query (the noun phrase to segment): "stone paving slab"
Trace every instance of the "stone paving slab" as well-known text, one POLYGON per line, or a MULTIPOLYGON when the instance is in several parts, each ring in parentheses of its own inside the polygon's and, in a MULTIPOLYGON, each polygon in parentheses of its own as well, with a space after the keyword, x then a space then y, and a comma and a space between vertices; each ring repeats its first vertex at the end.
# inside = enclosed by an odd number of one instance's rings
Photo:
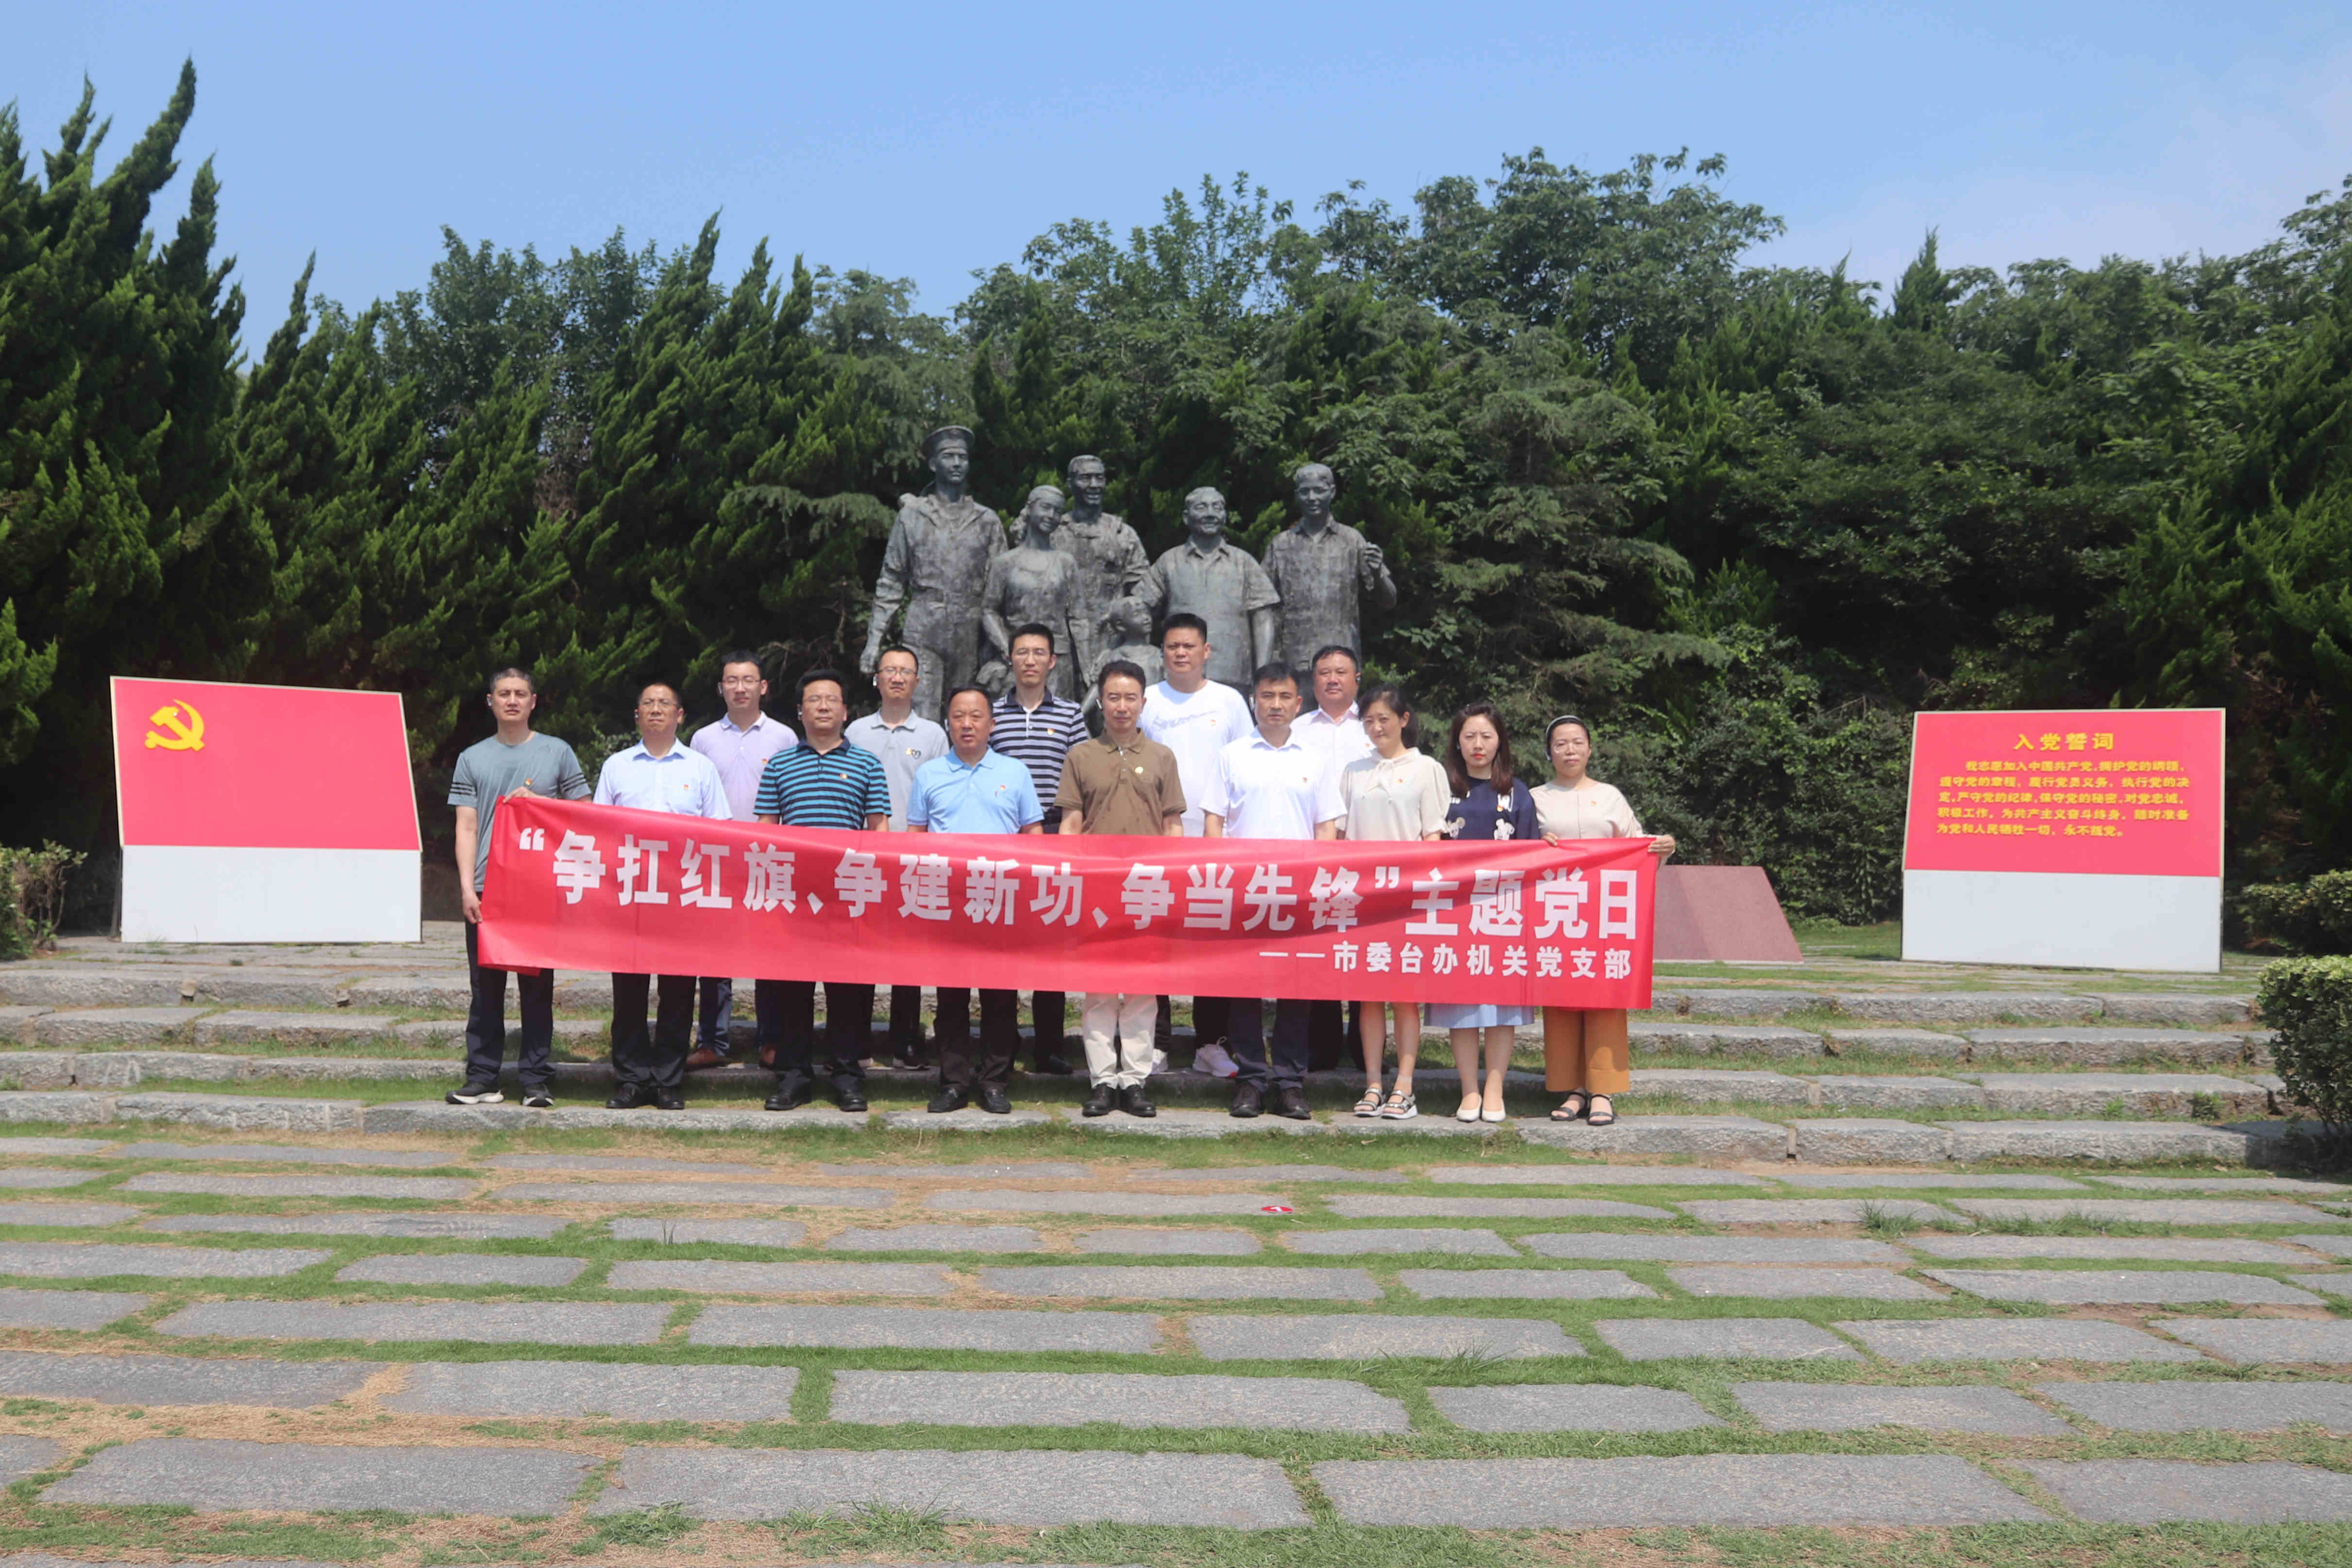
POLYGON ((1922 1268, 1922 1274, 1986 1300, 2063 1305, 2179 1304, 2218 1300, 2242 1305, 2323 1306, 2320 1298, 2269 1277, 2234 1272, 2143 1269, 2129 1270, 1922 1268))
POLYGON ((785 1248, 802 1247, 808 1227, 801 1222, 774 1220, 702 1220, 652 1217, 620 1217, 608 1222, 608 1232, 614 1239, 658 1242, 672 1245, 695 1244, 721 1244, 785 1248))
POLYGON ((115 1190, 125 1192, 194 1194, 257 1198, 301 1198, 464 1199, 472 1195, 479 1184, 471 1178, 301 1175, 234 1175, 192 1173, 153 1172, 132 1176, 115 1190))
POLYGON ((1701 1298, 1731 1297, 1785 1299, 1821 1297, 1900 1301, 1936 1300, 1943 1298, 1919 1281, 1890 1269, 1827 1268, 1786 1268, 1735 1266, 1675 1268, 1667 1269, 1668 1279, 1680 1289, 1701 1298))
POLYGON ((230 1233, 314 1236, 355 1236, 402 1239, 549 1240, 571 1222, 560 1218, 460 1213, 373 1213, 350 1211, 300 1215, 203 1215, 162 1216, 150 1221, 146 1229, 175 1233, 230 1233))
POLYGON ((2158 1193, 2189 1193, 2192 1192, 2305 1195, 2320 1201, 2339 1200, 2352 1194, 2352 1186, 2286 1177, 2216 1176, 2209 1177, 2164 1177, 2098 1174, 2090 1178, 2103 1187, 2116 1187, 2158 1193))
POLYGON ((2053 1383, 2040 1385, 2036 1392, 2085 1418, 2116 1430, 2139 1432, 2277 1431, 2299 1424, 2318 1425, 2338 1434, 2352 1433, 2352 1384, 2332 1383, 2166 1381, 2053 1383))
POLYGON ((1504 1358, 1583 1356, 1584 1351, 1556 1321, 1465 1316, 1298 1315, 1192 1316, 1185 1322, 1198 1353, 1210 1360, 1361 1360, 1385 1356, 1447 1358, 1463 1352, 1504 1358))
POLYGON ((48 1190, 85 1184, 100 1178, 104 1173, 100 1172, 16 1167, 0 1169, 0 1189, 48 1190))
POLYGON ((1311 1521, 1276 1461, 1239 1456, 1035 1449, 1014 1452, 921 1450, 872 1451, 678 1448, 630 1448, 592 1513, 604 1514, 676 1500, 695 1518, 765 1520, 797 1511, 845 1512, 859 1504, 888 1504, 987 1524, 1037 1526, 1095 1522, 1259 1529, 1308 1526, 1311 1521))
POLYGON ((1942 1128, 1903 1120, 1822 1116, 1807 1116, 1792 1121, 1787 1131, 1794 1157, 1805 1163, 1825 1164, 1937 1163, 1948 1157, 1950 1138, 1942 1128))
POLYGON ((594 1302, 485 1302, 477 1300, 340 1304, 247 1299, 195 1303, 158 1322, 155 1331, 168 1336, 372 1342, 446 1342, 591 1345, 646 1344, 656 1341, 671 1315, 667 1305, 594 1302))
POLYGON ((1412 1293, 1424 1299, 1521 1299, 1538 1300, 1654 1299, 1659 1293, 1615 1269, 1480 1269, 1460 1270, 1409 1269, 1401 1271, 1400 1281, 1412 1293))
POLYGON ((1612 1200, 1573 1198, 1480 1198, 1382 1194, 1335 1194, 1323 1200, 1331 1213, 1342 1218, 1433 1217, 1544 1219, 1574 1217, 1675 1218, 1673 1210, 1612 1200))
POLYGON ((48 1157, 96 1154, 116 1150, 122 1147, 107 1140, 35 1136, 0 1138, 0 1155, 17 1155, 48 1157))
POLYGON ((1931 1223, 1965 1224, 1947 1209, 1929 1203, 1905 1199, 1734 1199, 1687 1201, 1679 1205, 1693 1217, 1708 1224, 1793 1225, 1862 1223, 1868 1210, 1931 1223))
POLYGON ((2183 1318, 2157 1320, 2152 1326, 2242 1365, 2266 1363, 2335 1364, 2352 1364, 2352 1320, 2233 1319, 2183 1318))
POLYGON ((1013 1180, 1096 1180, 1097 1173, 1088 1165, 1069 1162, 1025 1162, 1022 1163, 913 1163, 899 1164, 857 1163, 821 1163, 814 1167, 820 1174, 859 1180, 922 1180, 992 1181, 1013 1180))
POLYGON ((1622 1386, 1601 1383, 1427 1388, 1430 1401, 1447 1420, 1467 1430, 1484 1432, 1597 1431, 1642 1433, 1682 1431, 1722 1424, 1690 1395, 1682 1392, 1638 1385, 1622 1386))
POLYGON ((1592 1232, 1525 1235, 1516 1239, 1540 1257, 1567 1259, 1591 1258, 1706 1264, 1782 1264, 1884 1263, 1902 1267, 1910 1261, 1904 1252, 1882 1242, 1856 1239, 1821 1239, 1749 1237, 1699 1237, 1592 1232))
POLYGON ((560 1287, 571 1284, 588 1266, 587 1258, 474 1254, 427 1254, 424 1255, 385 1255, 362 1259, 341 1269, 335 1277, 338 1281, 478 1286, 560 1287))
POLYGON ((1913 1250, 1945 1258, 1966 1259, 2033 1258, 2297 1265, 2309 1261, 2293 1249, 2266 1242, 2229 1238, 2200 1238, 2006 1236, 1938 1237, 1922 1234, 1905 1237, 1905 1244, 1913 1250))
POLYGON ((106 1146, 110 1156, 126 1159, 145 1159, 364 1165, 427 1168, 467 1163, 465 1155, 454 1152, 374 1150, 359 1147, 334 1148, 241 1143, 191 1144, 164 1142, 142 1142, 106 1146))
POLYGON ((145 1309, 153 1297, 137 1293, 0 1288, 0 1329, 47 1329, 93 1331, 145 1309))
POLYGON ((1840 1384, 1743 1383, 1732 1385, 1732 1395, 1769 1431, 1855 1431, 1885 1426, 2029 1436, 2070 1436, 2074 1429, 2011 1390, 1984 1386, 1891 1387, 1840 1384))
POLYGON ((1680 1358, 1860 1361, 1860 1354, 1828 1331, 1795 1318, 1715 1318, 1688 1320, 1654 1318, 1601 1321, 1593 1325, 1602 1341, 1629 1361, 1641 1362, 1680 1358))
POLYGON ((1234 1266, 1089 1266, 983 1267, 978 1270, 982 1288, 1003 1294, 1026 1297, 1192 1300, 1292 1300, 1376 1301, 1384 1294, 1370 1275, 1360 1269, 1234 1266))
POLYGON ((1553 1122, 1544 1120, 1522 1120, 1517 1128, 1521 1140, 1604 1158, 1629 1155, 1686 1154, 1713 1159, 1785 1159, 1790 1148, 1790 1131, 1781 1125, 1751 1118, 1729 1116, 1622 1114, 1617 1122, 1596 1130, 1586 1121, 1553 1122))
POLYGON ((2295 1285, 2315 1292, 2342 1296, 2352 1296, 2352 1271, 2333 1273, 2302 1273, 2289 1276, 2290 1281, 2295 1285))
POLYGON ((1402 1402, 1352 1382, 1317 1378, 1035 1373, 840 1371, 834 1377, 831 1415, 833 1420, 878 1425, 913 1424, 976 1426, 1078 1426, 1098 1422, 1136 1428, 1173 1427, 1404 1433, 1412 1425, 1402 1402))
POLYGON ((1290 1251, 1313 1255, 1398 1254, 1432 1253, 1515 1258, 1520 1255, 1496 1233, 1484 1229, 1432 1227, 1428 1228, 1373 1228, 1288 1233, 1283 1239, 1290 1251))
POLYGON ((22 1436, 0 1436, 0 1485, 49 1468, 66 1457, 63 1446, 48 1439, 22 1436))
POLYGON ((2105 1363, 2186 1363, 2204 1360, 2196 1351, 2165 1342, 2125 1324, 2093 1319, 2011 1319, 1992 1318, 1910 1321, 1843 1321, 1835 1325, 1884 1360, 1906 1364, 1940 1361, 2077 1361, 2105 1363))
POLYGON ((2197 1226, 2273 1225, 2334 1222, 2336 1216, 2284 1200, 2150 1200, 2105 1198, 2021 1200, 1961 1198, 1954 1200, 1951 1205, 1979 1218, 2053 1221, 2079 1216, 2092 1220, 2197 1226))
POLYGON ((1253 1184, 1288 1183, 1314 1184, 1337 1183, 1402 1184, 1413 1179, 1404 1172, 1387 1170, 1359 1170, 1335 1165, 1304 1163, 1297 1164, 1205 1167, 1177 1170, 1138 1170, 1128 1173, 1128 1182, 1147 1184, 1219 1181, 1253 1184))
POLYGON ((2259 1144, 2245 1132, 2181 1122, 1987 1121, 1940 1124, 1949 1135, 1949 1158, 1962 1162, 2029 1159, 2077 1160, 2115 1163, 2140 1163, 2175 1160, 2206 1160, 2232 1164, 2245 1164, 2259 1144))
POLYGON ((629 1204, 884 1208, 895 1202, 894 1194, 879 1189, 842 1188, 753 1182, 583 1182, 573 1183, 523 1183, 501 1188, 486 1195, 499 1200, 611 1205, 629 1204))
MULTIPOLYGON (((1299 1136, 1324 1134, 1333 1130, 1323 1122, 1265 1116, 1250 1119, 1234 1119, 1226 1110, 1162 1105, 1156 1117, 1149 1119, 1115 1115, 1082 1122, 1083 1129, 1098 1133, 1171 1139, 1222 1138, 1254 1134, 1299 1136)), ((903 1114, 920 1116, 919 1111, 903 1114)))
POLYGON ((437 1415, 549 1418, 617 1417, 632 1421, 687 1420, 706 1422, 789 1421, 800 1371, 792 1367, 740 1365, 641 1365, 603 1363, 514 1361, 457 1363, 420 1363, 408 1368, 403 1390, 376 1400, 380 1409, 437 1415))
POLYGON ((1149 1353, 1157 1348, 1160 1335, 1158 1318, 1147 1313, 1099 1311, 993 1310, 862 1307, 715 1305, 698 1314, 688 1331, 688 1342, 697 1345, 735 1347, 803 1346, 947 1350, 1149 1353))
POLYGON ((885 1228, 851 1228, 834 1235, 824 1245, 830 1250, 868 1252, 935 1251, 999 1253, 1027 1253, 1044 1249, 1037 1230, 1028 1226, 929 1225, 919 1224, 885 1228))
POLYGON ((2029 1191, 2033 1190, 2087 1192, 2083 1183, 2058 1176, 2041 1174, 1972 1174, 1862 1171, 1858 1172, 1792 1173, 1776 1179, 1800 1187, 1826 1189, 1869 1188, 1894 1190, 1934 1189, 1957 1191, 1983 1190, 2029 1191))
POLYGON ((0 1226, 47 1226, 66 1227, 96 1227, 114 1225, 142 1216, 148 1211, 130 1205, 95 1202, 51 1202, 29 1201, 0 1203, 0 1226))
POLYGON ((278 1278, 327 1260, 333 1254, 324 1249, 288 1248, 228 1249, 106 1244, 14 1242, 0 1244, 0 1274, 58 1279, 140 1275, 165 1278, 278 1278))
POLYGON ((2074 1515, 2091 1521, 2135 1524, 2188 1521, 2246 1523, 2331 1522, 2352 1520, 2352 1476, 2317 1467, 2277 1462, 2215 1464, 2140 1459, 2025 1462, 2022 1467, 2074 1515))
POLYGON ((1990 1109, 2018 1114, 2060 1117, 2097 1117, 2116 1103, 2141 1116, 2183 1116, 2191 1113, 2195 1098, 2206 1095, 2231 1115, 2265 1114, 2270 1104, 2267 1091, 2251 1083, 2215 1075, 2165 1073, 1988 1073, 1975 1076, 1982 1088, 1983 1100, 1990 1109))
POLYGON ((553 1154, 511 1154, 496 1156, 480 1163, 490 1168, 508 1171, 604 1171, 716 1175, 757 1179, 771 1179, 776 1173, 772 1167, 735 1163, 698 1162, 652 1157, 553 1154))
POLYGON ((1258 1254, 1263 1249, 1258 1237, 1248 1232, 1233 1230, 1124 1227, 1106 1227, 1080 1233, 1075 1239, 1077 1251, 1084 1253, 1186 1256, 1244 1256, 1258 1254))
POLYGON ((113 1355, 0 1352, 0 1394, 19 1396, 83 1399, 108 1405, 227 1405, 293 1409, 312 1409, 354 1394, 383 1367, 374 1363, 278 1361, 251 1358, 205 1358, 155 1355, 113 1355))
POLYGON ((152 1437, 106 1449, 43 1493, 45 1502, 181 1505, 204 1512, 249 1509, 288 1510, 380 1509, 391 1500, 408 1512, 513 1515, 558 1513, 598 1463, 593 1457, 541 1448, 472 1447, 363 1447, 152 1437))
POLYGON ((887 1111, 881 1118, 885 1129, 902 1131, 928 1131, 961 1132, 993 1132, 1057 1124, 1063 1119, 1051 1112, 1032 1109, 1016 1109, 1004 1114, 991 1114, 971 1106, 961 1111, 935 1114, 920 1110, 887 1111))
POLYGON ((922 1207, 934 1212, 1045 1213, 1132 1217, 1182 1216, 1199 1215, 1251 1215, 1292 1207, 1289 1198, 1264 1193, 1204 1193, 1160 1194, 1103 1191, 1068 1192, 1010 1189, 937 1192, 924 1198, 922 1207))
POLYGON ((2352 1233, 2331 1234, 2304 1234, 2286 1237, 2281 1239, 2340 1258, 2352 1258, 2352 1233))
POLYGON ((1738 1171, 1681 1166, 1617 1166, 1580 1164, 1528 1166, 1440 1166, 1428 1171, 1427 1179, 1436 1184, 1491 1186, 1538 1185, 1547 1186, 1759 1186, 1768 1184, 1763 1178, 1738 1171))
POLYGON ((772 1294, 845 1293, 897 1296, 938 1296, 950 1293, 956 1282, 948 1268, 936 1265, 900 1263, 802 1262, 736 1262, 706 1260, 619 1261, 611 1266, 606 1281, 609 1289, 772 1294))
POLYGON ((1789 1454, 1592 1459, 1559 1458, 1324 1461, 1311 1470, 1344 1523, 1362 1525, 1448 1525, 1470 1528, 1614 1528, 1653 1526, 1957 1525, 2047 1520, 2047 1515, 1962 1458, 1951 1456, 1862 1456, 1789 1454))

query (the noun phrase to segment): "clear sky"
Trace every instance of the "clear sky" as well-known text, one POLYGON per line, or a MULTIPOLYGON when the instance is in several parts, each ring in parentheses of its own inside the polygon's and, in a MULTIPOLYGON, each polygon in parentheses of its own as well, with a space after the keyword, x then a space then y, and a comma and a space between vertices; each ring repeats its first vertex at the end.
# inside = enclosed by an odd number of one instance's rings
POLYGON ((249 294, 248 344, 267 335, 307 254, 317 251, 319 289, 351 304, 422 284, 446 224, 467 237, 558 253, 614 230, 674 246, 721 210, 730 275, 763 235, 782 255, 916 279, 925 308, 948 311, 977 268, 1016 258, 1027 238, 1066 216, 1149 223, 1169 188, 1243 170, 1302 207, 1353 179, 1401 205, 1437 175, 1496 174, 1502 154, 1540 145, 1555 160, 1606 170, 1643 151, 1727 154, 1729 192, 1785 217, 1790 232, 1756 259, 1826 265, 1850 253, 1854 275, 1891 282, 1932 225, 1948 264, 2239 250, 2263 241, 2304 197, 2352 172, 2352 9, 2337 3, 1862 5, 1284 3, 899 5, 318 4, 87 1, 15 11, 0 86, 42 149, 89 75, 121 151, 163 105, 182 58, 195 59, 200 94, 174 195, 207 154, 224 181, 224 242, 249 294))

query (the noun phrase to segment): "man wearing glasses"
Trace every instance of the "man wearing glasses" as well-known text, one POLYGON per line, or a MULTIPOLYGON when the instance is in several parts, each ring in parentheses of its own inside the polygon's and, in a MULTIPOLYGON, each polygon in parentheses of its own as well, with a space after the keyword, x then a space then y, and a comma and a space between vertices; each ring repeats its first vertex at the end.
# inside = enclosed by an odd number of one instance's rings
MULTIPOLYGON (((718 770, 705 756, 677 744, 677 732, 683 710, 675 688, 666 682, 650 682, 642 689, 635 713, 640 742, 604 760, 593 797, 594 805, 729 821, 732 816, 718 770)), ((696 997, 696 976, 664 974, 658 980, 657 1022, 649 1039, 646 1010, 653 977, 616 973, 612 976, 614 1005, 611 1049, 615 1088, 607 1108, 625 1110, 650 1104, 664 1110, 683 1110, 682 1088, 696 997)), ((684 853, 688 824, 671 833, 650 823, 636 835, 643 854, 662 856, 673 868, 684 853)))

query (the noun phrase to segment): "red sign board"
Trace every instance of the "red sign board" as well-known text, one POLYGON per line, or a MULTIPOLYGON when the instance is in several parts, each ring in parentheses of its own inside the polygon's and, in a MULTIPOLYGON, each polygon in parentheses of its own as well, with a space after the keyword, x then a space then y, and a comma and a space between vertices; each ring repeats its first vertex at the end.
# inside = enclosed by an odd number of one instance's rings
POLYGON ((110 682, 122 844, 146 846, 417 851, 420 841, 402 700, 397 693, 118 678, 110 682))
POLYGON ((1919 713, 1916 716, 1905 859, 1905 869, 2204 877, 2221 874, 2222 710, 2095 710, 1919 713))

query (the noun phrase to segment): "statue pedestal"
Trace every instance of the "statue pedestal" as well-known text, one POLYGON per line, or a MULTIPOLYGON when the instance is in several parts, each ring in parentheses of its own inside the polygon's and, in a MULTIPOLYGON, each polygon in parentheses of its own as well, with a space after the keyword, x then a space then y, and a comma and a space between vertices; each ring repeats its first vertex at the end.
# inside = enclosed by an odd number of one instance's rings
POLYGON ((1756 963, 1800 963, 1804 960, 1768 877, 1760 867, 1665 865, 1658 870, 1655 961, 1709 961, 1756 963))

